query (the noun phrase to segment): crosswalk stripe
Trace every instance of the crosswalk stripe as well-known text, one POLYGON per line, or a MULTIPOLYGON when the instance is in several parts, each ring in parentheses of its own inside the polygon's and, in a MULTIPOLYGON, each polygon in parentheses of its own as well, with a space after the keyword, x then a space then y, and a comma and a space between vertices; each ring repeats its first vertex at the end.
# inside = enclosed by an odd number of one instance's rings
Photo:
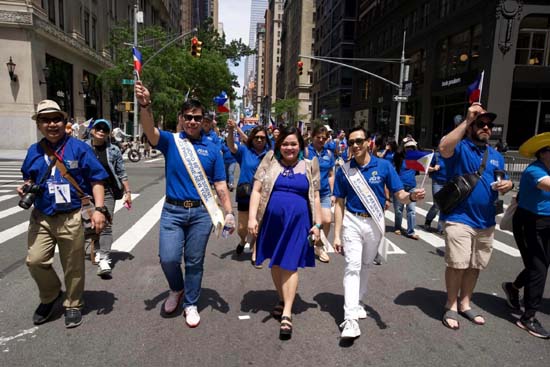
MULTIPOLYGON (((22 182, 21 180, 21 183, 17 184, 0 184, 1 189, 2 188, 11 187, 17 187, 21 186, 22 182)), ((14 181, 9 181, 12 182, 14 181)))
POLYGON ((26 221, 24 222, 19 224, 1 232, 0 233, 0 244, 1 244, 10 240, 24 233, 28 230, 29 222, 30 221, 26 221))
POLYGON ((13 189, 9 190, 4 190, 0 189, 0 193, 7 193, 15 191, 13 189))
POLYGON ((17 178, 21 179, 22 176, 17 174, 9 174, 0 172, 0 178, 17 178))
POLYGON ((11 195, 1 195, 0 198, 0 202, 7 200, 8 200, 17 196, 19 195, 17 194, 13 194, 11 195))
POLYGON ((4 218, 17 213, 24 210, 24 209, 18 206, 17 206, 1 211, 0 212, 0 219, 4 218))
POLYGON ((112 248, 114 250, 124 252, 131 252, 133 249, 159 220, 164 203, 165 198, 164 196, 143 216, 128 230, 113 243, 112 248))
MULTIPOLYGON (((23 180, 21 179, 10 179, 6 180, 0 179, 0 183, 4 182, 8 183, 15 182, 23 182, 23 180)), ((19 176, 18 176, 19 178, 21 177, 19 176)))
POLYGON ((145 161, 145 163, 150 163, 162 160, 165 158, 156 158, 154 159, 153 159, 145 161))
POLYGON ((386 238, 386 240, 388 244, 388 249, 387 254, 406 254, 406 252, 397 246, 393 242, 386 238))
POLYGON ((0 167, 0 173, 5 171, 9 173, 18 172, 20 173, 21 172, 20 168, 12 168, 0 167))

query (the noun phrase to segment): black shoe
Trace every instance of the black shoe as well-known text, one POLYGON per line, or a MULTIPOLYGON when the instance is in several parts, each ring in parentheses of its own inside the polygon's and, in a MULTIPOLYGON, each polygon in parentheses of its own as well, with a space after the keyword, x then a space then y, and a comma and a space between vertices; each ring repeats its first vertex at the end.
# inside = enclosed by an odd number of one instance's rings
POLYGON ((522 316, 516 323, 517 326, 525 330, 530 334, 536 337, 544 339, 550 339, 550 333, 544 329, 544 328, 536 318, 532 317, 528 319, 524 319, 522 316))
POLYGON ((53 313, 55 304, 60 298, 62 294, 62 292, 60 292, 58 296, 51 302, 46 304, 42 303, 39 305, 35 312, 33 316, 33 322, 35 325, 39 325, 44 323, 50 319, 53 313))
POLYGON ((241 255, 243 253, 244 249, 244 245, 240 243, 239 243, 235 250, 237 255, 241 255))
POLYGON ((502 288, 506 296, 506 299, 508 306, 514 310, 520 310, 519 294, 519 290, 516 289, 511 282, 503 282, 502 284, 502 288))
POLYGON ((377 254, 373 261, 373 264, 378 265, 382 265, 383 261, 383 260, 382 256, 378 253, 377 254))
POLYGON ((82 322, 82 315, 80 310, 75 308, 67 308, 65 312, 65 327, 68 328, 73 328, 79 326, 82 322))

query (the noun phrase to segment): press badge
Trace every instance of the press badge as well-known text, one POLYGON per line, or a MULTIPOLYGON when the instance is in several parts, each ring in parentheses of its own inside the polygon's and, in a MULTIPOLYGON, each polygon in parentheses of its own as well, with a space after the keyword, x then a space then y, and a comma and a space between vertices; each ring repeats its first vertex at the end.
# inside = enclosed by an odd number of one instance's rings
POLYGON ((78 160, 70 160, 66 161, 66 166, 68 166, 68 169, 77 169, 78 167, 78 160))
POLYGON ((71 202, 71 199, 70 188, 69 184, 57 183, 53 183, 55 199, 56 206, 62 207, 65 206, 70 206, 71 202))

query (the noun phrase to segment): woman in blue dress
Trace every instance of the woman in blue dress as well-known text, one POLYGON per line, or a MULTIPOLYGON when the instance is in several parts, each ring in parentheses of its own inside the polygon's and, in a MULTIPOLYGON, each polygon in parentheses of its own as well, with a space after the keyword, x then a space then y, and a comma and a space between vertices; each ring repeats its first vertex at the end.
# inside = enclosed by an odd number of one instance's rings
POLYGON ((266 259, 270 259, 271 275, 280 300, 272 312, 273 317, 281 318, 280 339, 289 339, 292 334, 292 308, 298 284, 297 268, 314 267, 315 263, 313 244, 319 242, 321 223, 321 208, 319 192, 320 184, 319 165, 316 157, 312 160, 304 159, 305 143, 299 131, 294 127, 282 129, 274 150, 265 155, 254 177, 254 184, 250 202, 248 228, 250 234, 257 237, 257 246, 256 263, 260 264, 266 259))

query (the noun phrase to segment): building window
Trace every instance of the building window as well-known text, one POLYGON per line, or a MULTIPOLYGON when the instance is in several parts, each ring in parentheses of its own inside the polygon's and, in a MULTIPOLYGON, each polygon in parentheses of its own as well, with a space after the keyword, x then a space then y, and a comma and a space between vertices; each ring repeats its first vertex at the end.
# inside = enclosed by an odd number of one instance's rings
POLYGON ((58 4, 59 22, 59 27, 63 30, 65 29, 64 24, 64 1, 62 0, 58 0, 58 4))
POLYGON ((423 7, 423 18, 422 25, 423 27, 427 27, 430 23, 430 9, 431 5, 429 1, 425 3, 423 7))
POLYGON ((91 40, 92 41, 91 46, 93 49, 97 49, 97 19, 94 17, 92 17, 92 21, 91 40))
POLYGON ((87 44, 89 44, 90 40, 90 14, 88 11, 84 11, 84 23, 83 25, 84 29, 83 30, 85 42, 87 44))
POLYGON ((516 64, 521 65, 530 65, 534 66, 541 65, 547 66, 550 65, 550 17, 545 15, 532 15, 523 19, 520 26, 520 31, 518 37, 516 56, 516 64))
POLYGON ((470 29, 451 36, 441 41, 439 49, 439 77, 443 79, 453 77, 470 71, 477 70, 479 65, 479 61, 481 40, 481 25, 476 25, 470 29))
POLYGON ((51 22, 55 24, 56 23, 55 10, 55 0, 48 0, 48 17, 50 21, 51 22))
POLYGON ((417 10, 414 10, 412 14, 412 33, 414 33, 419 30, 419 27, 418 14, 417 10))
POLYGON ((444 18, 445 17, 449 14, 450 10, 451 0, 440 0, 440 18, 444 18))

